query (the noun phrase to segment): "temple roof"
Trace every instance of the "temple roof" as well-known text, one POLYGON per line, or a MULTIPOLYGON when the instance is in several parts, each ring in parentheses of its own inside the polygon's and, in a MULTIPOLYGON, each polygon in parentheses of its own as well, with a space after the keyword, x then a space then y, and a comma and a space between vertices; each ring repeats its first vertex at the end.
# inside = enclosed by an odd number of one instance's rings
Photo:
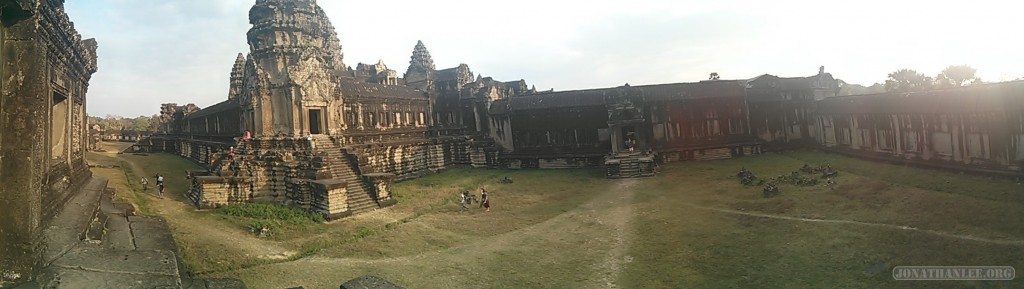
POLYGON ((823 114, 866 113, 871 114, 917 113, 981 112, 1005 110, 1009 107, 1024 108, 1024 81, 1012 81, 1008 82, 936 90, 902 93, 885 93, 875 94, 831 97, 817 102, 817 112, 823 114))
POLYGON ((229 99, 213 105, 202 109, 198 111, 185 115, 185 118, 190 119, 198 118, 234 109, 240 109, 240 105, 237 101, 233 99, 229 99))
MULTIPOLYGON (((472 77, 472 73, 469 68, 467 64, 460 64, 459 66, 445 69, 436 71, 435 76, 435 81, 444 81, 457 80, 460 73, 465 73, 472 77)), ((473 81, 470 78, 469 81, 473 81)))
POLYGON ((536 93, 511 97, 507 101, 495 102, 490 109, 491 113, 499 114, 517 110, 549 109, 554 108, 592 106, 606 105, 606 98, 625 95, 639 97, 647 101, 662 101, 745 96, 746 81, 724 80, 722 81, 704 81, 692 83, 682 83, 630 86, 624 86, 608 88, 536 93))
POLYGON ((632 88, 640 91, 644 98, 649 101, 657 101, 706 98, 731 97, 745 97, 746 89, 745 81, 725 80, 719 80, 717 81, 704 81, 692 83, 680 83, 649 85, 633 86, 632 88))

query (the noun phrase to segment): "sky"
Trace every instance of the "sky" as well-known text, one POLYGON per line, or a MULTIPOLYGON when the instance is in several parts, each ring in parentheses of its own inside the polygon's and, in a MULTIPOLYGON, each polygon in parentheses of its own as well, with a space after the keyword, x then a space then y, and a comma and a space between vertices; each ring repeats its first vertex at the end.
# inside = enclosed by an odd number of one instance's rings
MULTIPOLYGON (((473 72, 505 81, 524 79, 539 90, 567 90, 631 85, 701 81, 714 71, 724 79, 748 79, 765 73, 786 77, 816 75, 819 66, 846 82, 867 85, 884 81, 888 73, 907 67, 933 77, 948 65, 971 65, 984 81, 1005 81, 1024 77, 1024 21, 1018 1, 875 1, 643 0, 617 1, 569 0, 466 1, 450 0, 414 1, 319 0, 320 4, 339 34, 346 66, 383 61, 390 68, 404 74, 417 40, 423 40, 439 70, 468 63, 473 72)), ((83 38, 97 38, 99 71, 93 75, 88 92, 88 114, 99 116, 116 115, 129 117, 158 114, 160 103, 194 103, 202 108, 227 99, 229 72, 238 53, 247 53, 248 11, 256 0, 68 0, 65 9, 83 38)))

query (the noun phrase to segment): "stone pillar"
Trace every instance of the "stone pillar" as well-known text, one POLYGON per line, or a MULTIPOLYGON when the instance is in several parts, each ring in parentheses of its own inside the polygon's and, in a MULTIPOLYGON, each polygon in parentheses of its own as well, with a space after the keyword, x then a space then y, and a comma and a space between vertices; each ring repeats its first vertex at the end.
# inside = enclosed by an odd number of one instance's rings
POLYGON ((612 147, 612 154, 618 153, 621 151, 624 145, 624 139, 621 135, 621 127, 614 125, 609 125, 609 139, 611 143, 612 147))
POLYGON ((48 102, 52 97, 49 82, 47 55, 48 48, 39 39, 39 28, 36 11, 24 11, 34 7, 18 7, 22 1, 8 3, 0 17, 4 21, 0 28, 0 88, 0 131, 3 135, 0 139, 0 179, 4 180, 0 188, 0 204, 5 204, 0 213, 0 256, 0 286, 11 283, 24 281, 31 276, 33 265, 41 260, 41 204, 48 160, 47 147, 48 102))
POLYGON ((329 179, 325 180, 313 180, 309 182, 310 188, 312 195, 312 204, 311 209, 324 215, 326 220, 336 220, 351 215, 351 212, 348 206, 348 202, 347 181, 336 179, 329 179))

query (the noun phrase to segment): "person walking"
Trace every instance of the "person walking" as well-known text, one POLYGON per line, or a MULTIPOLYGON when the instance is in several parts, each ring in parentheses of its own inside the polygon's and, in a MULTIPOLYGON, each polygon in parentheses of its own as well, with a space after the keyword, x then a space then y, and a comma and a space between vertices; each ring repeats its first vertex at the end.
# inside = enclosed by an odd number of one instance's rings
POLYGON ((148 183, 149 183, 146 177, 142 177, 140 182, 143 187, 143 188, 144 193, 147 189, 148 191, 148 183))
POLYGON ((164 187, 165 187, 163 175, 157 174, 156 179, 158 189, 158 193, 160 197, 163 197, 164 187))
POLYGON ((482 186, 481 189, 481 207, 484 207, 489 212, 490 205, 489 201, 489 197, 487 192, 482 186))
POLYGON ((465 211, 467 208, 467 192, 463 192, 459 194, 460 209, 460 213, 465 211))

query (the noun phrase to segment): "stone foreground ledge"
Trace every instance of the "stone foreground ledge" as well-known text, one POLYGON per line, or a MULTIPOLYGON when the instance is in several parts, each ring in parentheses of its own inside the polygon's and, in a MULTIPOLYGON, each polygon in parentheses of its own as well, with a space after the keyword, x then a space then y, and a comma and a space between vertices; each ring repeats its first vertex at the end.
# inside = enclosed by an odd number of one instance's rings
POLYGON ((355 278, 346 282, 340 286, 340 289, 405 289, 405 288, 379 277, 370 275, 366 275, 359 277, 355 278))

